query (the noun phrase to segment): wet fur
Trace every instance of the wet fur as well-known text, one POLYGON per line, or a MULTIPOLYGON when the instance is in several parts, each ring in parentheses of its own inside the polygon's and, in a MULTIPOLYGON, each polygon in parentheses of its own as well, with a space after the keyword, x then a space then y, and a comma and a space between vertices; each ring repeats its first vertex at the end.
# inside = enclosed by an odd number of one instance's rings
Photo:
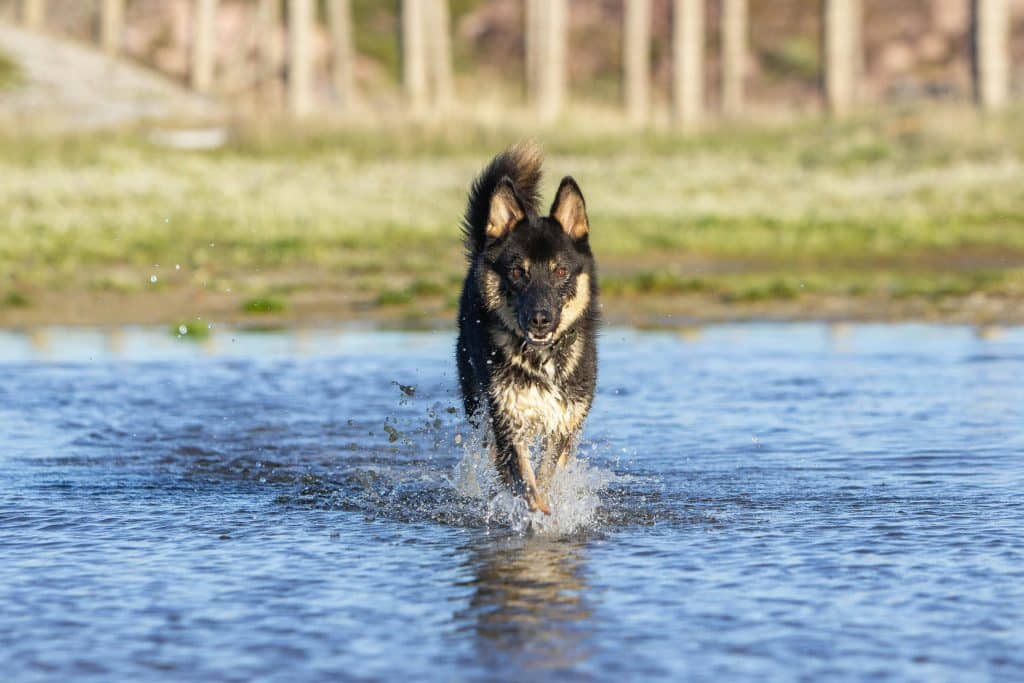
POLYGON ((557 469, 571 457, 594 395, 597 368, 596 335, 599 320, 597 274, 588 239, 589 231, 582 195, 572 178, 563 179, 549 216, 540 216, 538 191, 542 157, 535 144, 517 144, 494 158, 472 185, 463 227, 469 265, 460 300, 456 356, 465 410, 470 419, 489 418, 495 440, 494 459, 498 472, 515 493, 523 495, 532 509, 549 512, 543 490, 557 469), (535 308, 549 310, 558 320, 551 328, 552 342, 542 345, 530 342, 523 321, 535 308), (529 447, 540 439, 545 444, 537 477, 530 462, 529 447), (528 285, 510 275, 511 264, 523 267, 528 285), (559 279, 556 266, 566 267, 569 275, 559 279))

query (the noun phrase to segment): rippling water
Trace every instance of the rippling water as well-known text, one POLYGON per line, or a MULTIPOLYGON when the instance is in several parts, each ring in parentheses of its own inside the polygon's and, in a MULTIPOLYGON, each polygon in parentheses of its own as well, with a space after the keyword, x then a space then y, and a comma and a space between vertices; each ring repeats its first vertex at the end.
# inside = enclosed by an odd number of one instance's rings
POLYGON ((602 339, 600 387, 579 462, 559 479, 553 517, 530 519, 514 501, 496 492, 479 441, 457 412, 450 334, 329 331, 257 334, 222 329, 201 345, 148 330, 0 332, 0 659, 6 680, 64 680, 72 676, 127 680, 463 679, 492 680, 782 679, 1021 680, 1024 671, 1024 329, 982 337, 965 327, 746 325, 673 332, 606 331, 602 339))

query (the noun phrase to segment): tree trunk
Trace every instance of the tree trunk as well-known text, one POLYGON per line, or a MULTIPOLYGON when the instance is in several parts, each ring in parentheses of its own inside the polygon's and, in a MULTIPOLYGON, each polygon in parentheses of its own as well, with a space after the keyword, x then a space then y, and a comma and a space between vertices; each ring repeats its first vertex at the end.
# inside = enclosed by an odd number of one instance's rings
POLYGON ((45 27, 46 11, 46 0, 23 0, 22 13, 22 21, 25 27, 31 30, 41 30, 45 27))
POLYGON ((124 0, 103 0, 101 8, 101 47, 108 56, 116 57, 120 50, 123 32, 124 16, 124 0))
POLYGON ((844 116, 850 111, 854 104, 859 74, 859 66, 862 62, 860 40, 861 32, 860 23, 861 17, 860 0, 824 0, 823 23, 823 34, 824 80, 826 100, 830 112, 836 116, 844 116))
POLYGON ((426 19, 426 0, 401 0, 401 50, 403 83, 410 112, 414 116, 421 116, 427 108, 427 85, 426 44, 424 32, 424 23, 426 19))
POLYGON ((315 17, 313 0, 289 0, 288 5, 289 55, 288 82, 289 108, 294 116, 304 116, 311 112, 313 107, 312 91, 313 79, 312 41, 315 17))
POLYGON ((429 0, 428 9, 427 35, 430 83, 433 88, 435 108, 443 112, 449 108, 454 98, 454 81, 450 33, 451 29, 449 4, 448 0, 429 0))
POLYGON ((684 128, 693 128, 699 123, 703 115, 704 83, 704 0, 673 0, 673 98, 676 121, 684 128))
POLYGON ((746 71, 748 23, 748 0, 724 0, 722 12, 722 102, 724 113, 733 117, 741 115, 744 103, 744 83, 746 71))
POLYGON ((545 0, 526 0, 525 37, 525 77, 527 98, 535 107, 541 96, 541 76, 545 42, 543 36, 546 24, 544 17, 546 12, 545 0))
POLYGON ((191 79, 192 87, 199 92, 204 93, 210 92, 213 86, 214 66, 214 48, 217 7, 217 0, 197 0, 193 6, 194 11, 191 64, 191 79))
POLYGON ((355 90, 354 67, 355 54, 352 27, 351 0, 328 0, 327 11, 327 18, 332 50, 332 81, 338 102, 342 109, 351 111, 355 100, 355 90))
POLYGON ((1008 0, 972 0, 972 66, 976 102, 985 109, 995 110, 1004 106, 1008 100, 1010 79, 1010 60, 1009 47, 1010 25, 1010 9, 1008 0))
POLYGON ((623 63, 625 86, 624 91, 628 116, 633 123, 642 124, 648 120, 650 104, 650 56, 651 34, 651 0, 625 0, 623 63))
POLYGON ((538 24, 538 58, 537 62, 539 91, 537 101, 538 118, 544 123, 550 123, 558 118, 563 105, 566 76, 567 30, 568 10, 566 0, 546 0, 541 4, 542 10, 538 24))
POLYGON ((282 92, 282 77, 284 54, 280 37, 282 24, 282 9, 281 0, 260 0, 257 8, 259 80, 262 86, 263 96, 276 107, 281 106, 282 92))

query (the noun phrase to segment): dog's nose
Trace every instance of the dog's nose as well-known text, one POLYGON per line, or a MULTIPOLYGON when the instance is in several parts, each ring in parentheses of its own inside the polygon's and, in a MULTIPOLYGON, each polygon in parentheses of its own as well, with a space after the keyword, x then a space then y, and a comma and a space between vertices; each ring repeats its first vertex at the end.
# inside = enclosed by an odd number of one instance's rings
POLYGON ((531 328, 539 330, 546 330, 550 328, 552 319, 551 313, 545 310, 538 310, 533 313, 531 320, 531 328))

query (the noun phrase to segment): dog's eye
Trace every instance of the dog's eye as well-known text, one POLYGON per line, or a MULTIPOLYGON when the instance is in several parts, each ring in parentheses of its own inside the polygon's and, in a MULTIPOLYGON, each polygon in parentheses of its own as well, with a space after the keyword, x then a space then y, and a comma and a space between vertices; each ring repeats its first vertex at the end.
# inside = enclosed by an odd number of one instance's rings
POLYGON ((563 266, 558 266, 554 271, 555 276, 560 279, 565 279, 568 275, 568 269, 563 266))
POLYGON ((522 278, 525 274, 524 269, 518 266, 516 266, 511 269, 510 273, 512 280, 518 280, 522 278))

